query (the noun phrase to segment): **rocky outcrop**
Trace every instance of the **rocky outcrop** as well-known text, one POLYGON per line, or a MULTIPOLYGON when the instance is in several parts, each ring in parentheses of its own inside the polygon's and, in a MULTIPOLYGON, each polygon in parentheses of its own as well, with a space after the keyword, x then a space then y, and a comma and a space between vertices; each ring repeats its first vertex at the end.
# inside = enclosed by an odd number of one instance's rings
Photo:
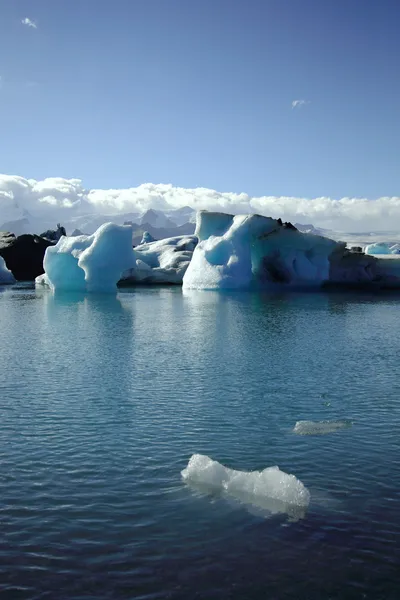
POLYGON ((8 269, 12 272, 16 280, 23 281, 34 281, 36 277, 44 273, 43 262, 45 251, 48 246, 54 245, 54 243, 40 236, 28 234, 21 235, 17 237, 13 234, 8 232, 0 232, 0 255, 4 259, 8 269))
POLYGON ((67 236, 65 228, 58 223, 57 225, 57 229, 55 230, 48 230, 39 235, 41 236, 40 237, 47 239, 47 240, 56 242, 63 236, 67 236))

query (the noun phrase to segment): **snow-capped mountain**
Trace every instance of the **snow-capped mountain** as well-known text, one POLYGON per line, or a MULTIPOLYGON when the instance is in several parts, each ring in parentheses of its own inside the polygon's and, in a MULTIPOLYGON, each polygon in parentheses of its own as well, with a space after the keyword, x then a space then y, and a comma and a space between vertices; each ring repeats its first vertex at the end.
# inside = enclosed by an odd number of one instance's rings
POLYGON ((142 215, 139 220, 139 224, 147 223, 153 226, 153 227, 162 228, 176 227, 176 223, 167 217, 165 213, 160 210, 149 209, 142 215))
POLYGON ((331 237, 334 233, 334 232, 328 229, 320 228, 315 226, 311 224, 306 224, 294 223, 295 227, 300 231, 304 233, 308 233, 325 237, 331 237))
POLYGON ((184 227, 184 233, 193 233, 196 216, 196 211, 190 207, 186 207, 165 211, 149 209, 141 213, 133 212, 110 214, 88 211, 86 206, 81 205, 67 208, 47 208, 46 212, 38 211, 33 215, 16 205, 11 205, 2 209, 0 216, 0 231, 10 231, 17 235, 28 233, 35 233, 39 234, 43 231, 55 228, 57 223, 61 223, 69 233, 77 229, 91 235, 103 223, 111 221, 118 224, 130 223, 138 229, 145 230, 156 229, 172 236, 180 234, 175 231, 189 223, 189 227, 184 227))

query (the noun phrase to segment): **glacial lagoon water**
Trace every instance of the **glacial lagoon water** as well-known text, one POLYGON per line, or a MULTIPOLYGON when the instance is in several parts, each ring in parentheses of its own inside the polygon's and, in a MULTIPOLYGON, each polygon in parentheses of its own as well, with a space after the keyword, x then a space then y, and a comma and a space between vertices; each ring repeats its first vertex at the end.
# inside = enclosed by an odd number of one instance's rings
POLYGON ((180 288, 142 288, 120 291, 117 297, 67 294, 58 296, 21 285, 0 289, 0 415, 0 596, 9 599, 229 598, 246 599, 399 598, 400 588, 400 339, 400 297, 332 294, 275 295, 248 293, 183 292, 180 288), (259 506, 186 484, 180 475, 192 454, 204 454, 230 468, 243 471, 275 466, 299 478, 311 493, 308 509, 290 514, 259 506), (353 425, 322 435, 296 435, 292 428, 299 421, 349 421, 353 425))

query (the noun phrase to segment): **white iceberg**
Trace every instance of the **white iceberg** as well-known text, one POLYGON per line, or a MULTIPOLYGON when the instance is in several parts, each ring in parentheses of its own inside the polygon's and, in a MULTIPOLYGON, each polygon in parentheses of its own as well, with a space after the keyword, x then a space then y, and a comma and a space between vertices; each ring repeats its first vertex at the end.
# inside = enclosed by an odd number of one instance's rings
POLYGON ((10 284, 15 283, 15 279, 12 273, 7 267, 4 259, 0 255, 0 284, 10 284))
POLYGON ((51 246, 46 249, 43 266, 46 273, 35 280, 37 285, 49 285, 53 290, 101 292, 111 292, 116 290, 116 285, 124 271, 134 264, 134 255, 132 245, 132 230, 130 226, 122 226, 109 223, 103 225, 92 235, 88 236, 84 235, 73 237, 62 236, 55 246, 51 246))
POLYGON ((161 283, 182 284, 183 277, 190 263, 198 239, 194 236, 178 236, 161 240, 141 244, 134 249, 135 261, 134 266, 123 273, 121 283, 125 284, 134 283, 161 283))
POLYGON ((316 422, 304 420, 296 422, 293 432, 299 435, 323 435, 336 432, 337 431, 348 428, 352 426, 352 422, 349 420, 329 420, 316 422))
POLYGON ((276 466, 266 468, 261 471, 246 472, 230 469, 204 455, 194 454, 190 459, 187 466, 181 473, 183 479, 188 483, 197 486, 204 491, 214 493, 223 493, 244 503, 264 509, 271 513, 287 513, 293 516, 302 516, 310 501, 310 494, 304 484, 293 475, 283 472, 276 466))

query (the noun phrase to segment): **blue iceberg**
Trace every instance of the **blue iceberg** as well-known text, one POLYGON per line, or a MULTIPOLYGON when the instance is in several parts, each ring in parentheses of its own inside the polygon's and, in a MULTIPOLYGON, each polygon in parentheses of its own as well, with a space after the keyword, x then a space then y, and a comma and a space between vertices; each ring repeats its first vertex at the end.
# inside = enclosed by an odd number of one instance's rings
POLYGON ((4 259, 0 255, 0 284, 10 284, 15 283, 15 279, 12 273, 7 267, 4 259))

